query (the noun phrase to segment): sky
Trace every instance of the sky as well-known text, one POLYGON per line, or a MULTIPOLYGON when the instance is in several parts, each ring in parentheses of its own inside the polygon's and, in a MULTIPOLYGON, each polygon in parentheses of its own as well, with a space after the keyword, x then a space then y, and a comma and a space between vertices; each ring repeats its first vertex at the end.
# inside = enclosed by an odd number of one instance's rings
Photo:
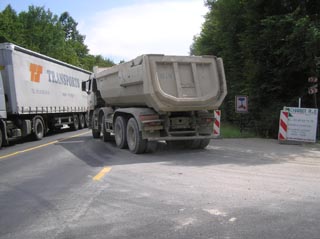
POLYGON ((207 9, 204 5, 204 0, 94 0, 87 1, 71 0, 0 0, 0 8, 1 12, 9 3, 17 13, 24 11, 28 11, 28 6, 32 5, 43 7, 58 15, 66 11, 73 17, 78 24, 78 29, 81 34, 86 36, 85 43, 93 55, 101 55, 112 60, 116 63, 122 60, 128 61, 140 55, 145 54, 189 55, 190 49, 194 36, 199 34, 207 9))

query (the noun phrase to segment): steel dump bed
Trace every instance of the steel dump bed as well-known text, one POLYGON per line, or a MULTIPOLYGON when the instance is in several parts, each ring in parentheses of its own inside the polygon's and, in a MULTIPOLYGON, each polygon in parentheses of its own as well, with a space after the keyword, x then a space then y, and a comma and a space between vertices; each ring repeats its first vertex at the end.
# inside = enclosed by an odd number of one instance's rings
POLYGON ((109 106, 128 107, 150 107, 159 113, 164 112, 191 111, 217 109, 221 104, 227 93, 226 83, 222 59, 211 56, 177 56, 155 55, 142 55, 131 61, 108 68, 100 69, 95 67, 94 71, 97 82, 97 87, 100 92, 102 98, 109 106))

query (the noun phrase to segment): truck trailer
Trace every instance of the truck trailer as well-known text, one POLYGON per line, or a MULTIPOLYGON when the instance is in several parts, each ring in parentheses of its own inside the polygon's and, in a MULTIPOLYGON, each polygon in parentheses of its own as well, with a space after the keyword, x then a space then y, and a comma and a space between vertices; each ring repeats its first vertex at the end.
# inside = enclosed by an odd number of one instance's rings
POLYGON ((64 125, 68 125, 75 130, 85 127, 88 109, 87 94, 81 90, 81 85, 83 81, 87 81, 92 73, 80 68, 35 52, 10 43, 1 43, 0 48, 0 146, 8 144, 10 141, 30 135, 39 140, 43 138, 49 130, 53 130, 60 128, 64 125))
POLYGON ((119 148, 128 148, 132 152, 137 154, 155 150, 159 141, 164 141, 171 145, 182 145, 194 149, 201 149, 206 147, 214 136, 213 132, 214 110, 218 109, 227 94, 227 90, 223 63, 222 59, 212 56, 173 56, 149 54, 140 56, 130 61, 108 68, 94 68, 92 77, 86 82, 82 82, 82 89, 89 94, 89 126, 92 130, 93 138, 101 138, 105 141, 114 140, 119 148))

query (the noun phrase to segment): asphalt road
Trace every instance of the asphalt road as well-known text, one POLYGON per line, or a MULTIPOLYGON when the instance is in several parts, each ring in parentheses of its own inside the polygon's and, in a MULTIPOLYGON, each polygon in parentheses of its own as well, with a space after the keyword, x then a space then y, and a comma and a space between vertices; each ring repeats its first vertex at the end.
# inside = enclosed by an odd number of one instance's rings
POLYGON ((154 154, 134 155, 127 150, 120 150, 112 143, 104 143, 98 139, 93 139, 88 130, 50 135, 41 141, 21 143, 0 150, 0 238, 26 239, 49 238, 105 238, 109 239, 132 238, 179 238, 184 239, 193 238, 267 238, 291 238, 320 238, 320 145, 307 145, 303 146, 281 145, 275 140, 253 139, 229 139, 213 140, 206 150, 183 150, 169 149, 163 142, 154 154))

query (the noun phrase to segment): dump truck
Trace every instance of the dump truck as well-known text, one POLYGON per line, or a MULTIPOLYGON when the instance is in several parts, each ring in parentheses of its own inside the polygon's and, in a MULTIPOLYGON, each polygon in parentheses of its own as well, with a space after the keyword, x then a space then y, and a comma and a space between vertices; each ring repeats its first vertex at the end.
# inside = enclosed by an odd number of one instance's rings
POLYGON ((89 126, 92 130, 93 138, 101 138, 105 141, 114 140, 119 148, 128 148, 132 152, 137 154, 156 150, 158 141, 164 141, 171 145, 184 145, 189 148, 196 149, 205 148, 214 137, 213 132, 214 112, 222 103, 227 93, 226 81, 222 59, 212 56, 175 56, 149 54, 138 57, 130 61, 107 68, 94 67, 92 76, 87 82, 83 82, 82 89, 89 94, 89 126))
POLYGON ((77 67, 21 47, 10 43, 1 43, 0 48, 0 147, 12 141, 29 135, 38 140, 42 139, 49 130, 54 130, 67 124, 75 130, 86 127, 86 115, 88 111, 88 98, 86 93, 82 91, 81 86, 82 82, 88 80, 92 72, 77 67))

